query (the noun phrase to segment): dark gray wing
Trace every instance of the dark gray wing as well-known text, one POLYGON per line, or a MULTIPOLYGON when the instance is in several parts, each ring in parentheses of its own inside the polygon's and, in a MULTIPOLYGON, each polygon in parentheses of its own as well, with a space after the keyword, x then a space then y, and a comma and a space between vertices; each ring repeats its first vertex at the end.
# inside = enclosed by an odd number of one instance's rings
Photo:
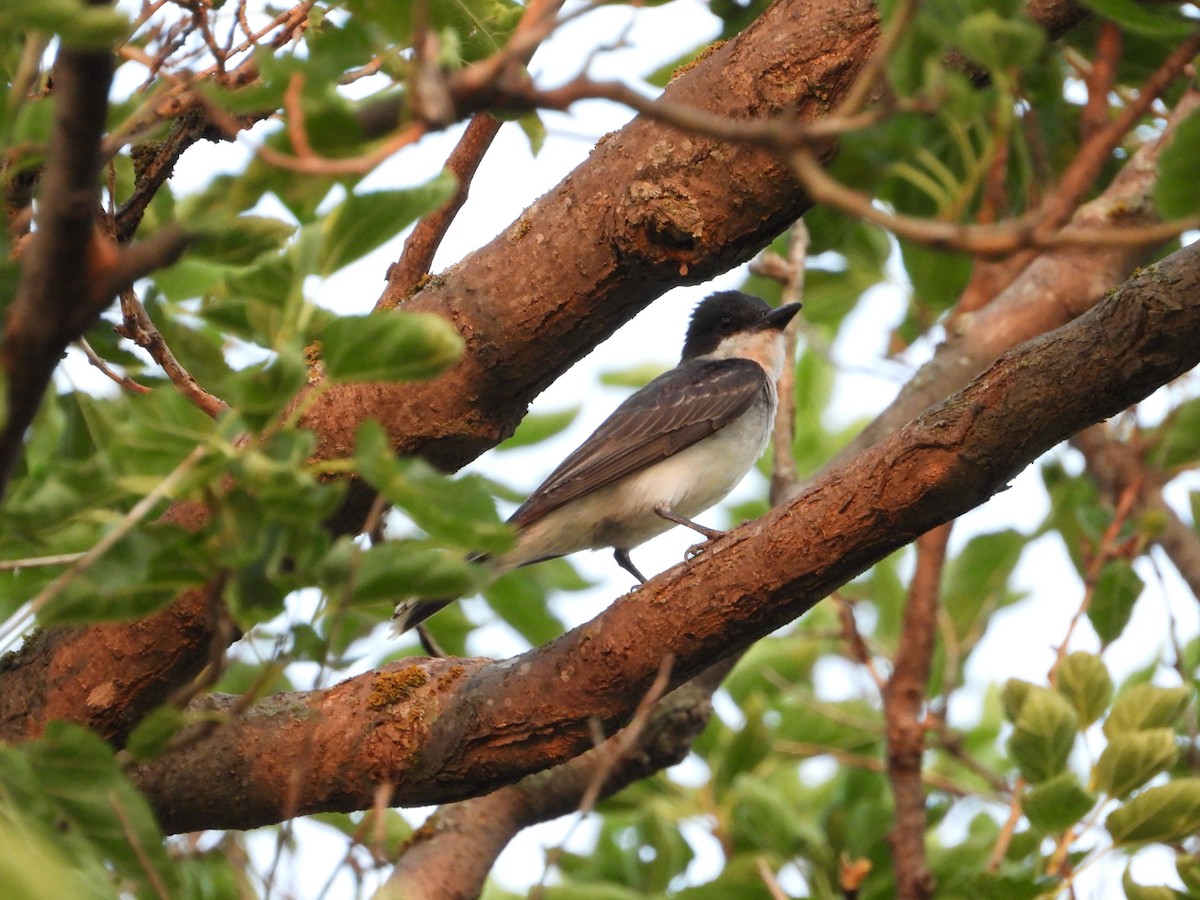
POLYGON ((737 358, 720 360, 690 360, 659 376, 621 404, 610 417, 542 483, 508 521, 520 527, 530 524, 575 499, 664 460, 726 426, 748 410, 758 397, 768 389, 766 372, 751 360, 737 358))

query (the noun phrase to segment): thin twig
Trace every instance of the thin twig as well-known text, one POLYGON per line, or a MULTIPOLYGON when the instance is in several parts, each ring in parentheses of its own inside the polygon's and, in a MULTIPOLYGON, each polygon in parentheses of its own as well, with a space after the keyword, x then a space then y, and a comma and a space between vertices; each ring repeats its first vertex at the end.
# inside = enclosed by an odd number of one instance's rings
POLYGON ((662 658, 656 677, 641 699, 628 724, 615 738, 598 745, 604 749, 592 772, 589 782, 580 799, 575 820, 561 842, 547 854, 542 876, 538 883, 530 892, 530 897, 540 897, 547 877, 580 823, 593 809, 613 771, 639 739, 655 705, 667 689, 674 660, 670 654, 662 658))
POLYGON ((123 388, 132 392, 142 394, 150 393, 152 389, 137 382, 127 375, 115 371, 98 354, 86 339, 81 337, 78 342, 85 354, 90 364, 97 368, 108 378, 123 388))
POLYGON ((1022 817, 1021 793, 1025 785, 1025 778, 1019 775, 1012 789, 1009 805, 1009 813, 1000 832, 987 865, 987 871, 995 872, 1003 861, 1016 829, 1022 817))
MULTIPOLYGON (((854 752, 827 745, 798 741, 777 741, 772 746, 775 751, 790 754, 807 759, 825 756, 831 757, 840 766, 851 767, 882 774, 886 772, 886 763, 878 757, 854 752)), ((929 787, 959 798, 979 796, 975 788, 966 786, 938 773, 921 771, 920 775, 922 782, 929 787)))
POLYGON ((0 561, 0 572, 15 571, 31 568, 66 565, 74 562, 83 556, 83 552, 77 552, 12 560, 0 561))
POLYGON ((457 185, 454 197, 443 206, 418 222, 405 242, 400 258, 387 271, 387 287, 375 306, 376 310, 394 307, 414 290, 420 280, 431 268, 434 256, 446 232, 467 198, 472 179, 483 157, 491 145, 502 123, 487 113, 479 113, 472 118, 459 142, 446 160, 445 168, 455 176, 457 185))
POLYGON ((121 826, 123 835, 134 853, 142 870, 155 893, 162 900, 170 900, 172 895, 160 873, 151 860, 120 798, 115 791, 108 791, 106 796, 121 826))
POLYGON ((212 418, 216 418, 229 408, 227 403, 203 389, 191 374, 180 364, 134 291, 129 289, 122 292, 120 300, 123 313, 123 323, 114 327, 116 332, 146 350, 184 397, 212 418))
POLYGON ((758 871, 773 900, 788 900, 788 896, 783 890, 777 878, 771 868, 765 857, 760 855, 756 860, 758 871))
MULTIPOLYGON (((795 358, 797 346, 796 328, 790 325, 784 332, 784 354, 785 366, 777 383, 778 405, 772 436, 772 466, 769 499, 773 506, 790 496, 799 481, 793 449, 795 434, 795 358)), ((766 251, 752 267, 754 273, 777 279, 781 284, 781 305, 802 302, 806 265, 810 236, 803 220, 797 220, 791 227, 787 259, 766 251)))
POLYGON ((1131 549, 1118 538, 1133 510, 1140 488, 1140 483, 1131 483, 1124 488, 1116 504, 1113 518, 1106 529, 1088 564, 1084 581, 1084 593, 1078 606, 1057 649, 1055 658, 1048 673, 1048 680, 1053 686, 1057 672, 1066 658, 1074 630, 1090 607, 1104 566, 1115 559, 1128 557, 1131 549))

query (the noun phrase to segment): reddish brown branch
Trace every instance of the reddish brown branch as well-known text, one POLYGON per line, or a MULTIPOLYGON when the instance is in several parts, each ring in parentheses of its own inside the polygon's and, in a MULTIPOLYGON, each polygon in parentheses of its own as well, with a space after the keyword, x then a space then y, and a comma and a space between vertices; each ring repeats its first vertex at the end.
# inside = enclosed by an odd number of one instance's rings
POLYGON ((130 289, 121 293, 121 305, 123 313, 123 322, 114 328, 117 333, 133 342, 148 352, 183 396, 212 418, 219 416, 229 405, 202 388, 195 379, 178 361, 134 292, 130 289))
POLYGON ((1085 79, 1088 92, 1080 123, 1081 135, 1085 143, 1108 125, 1110 111, 1109 94, 1115 83, 1117 65, 1121 56, 1122 40, 1120 29, 1114 22, 1105 21, 1100 23, 1092 66, 1085 79))
POLYGON ((933 896, 934 882, 925 854, 926 820, 924 787, 922 781, 922 759, 925 743, 922 716, 935 642, 941 580, 951 526, 948 522, 916 540, 917 562, 903 614, 899 643, 892 672, 883 694, 887 737, 887 771, 895 801, 894 826, 888 836, 895 868, 896 896, 902 900, 920 900, 933 896))
POLYGON ((626 722, 658 673, 663 653, 674 654, 673 681, 679 684, 800 615, 842 583, 931 528, 957 517, 1005 487, 1018 471, 1069 435, 1132 404, 1200 362, 1200 245, 1196 243, 1143 271, 1087 315, 1006 355, 967 387, 844 466, 813 482, 800 497, 714 542, 701 557, 666 571, 615 603, 597 619, 515 660, 410 660, 344 682, 328 691, 276 696, 192 746, 141 768, 135 776, 169 830, 252 826, 278 820, 292 762, 310 739, 315 750, 295 812, 369 808, 379 783, 394 783, 393 803, 427 804, 488 792, 589 749, 593 719, 612 729, 626 722))
POLYGON ((404 851, 388 883, 388 889, 411 900, 477 897, 498 855, 517 832, 526 827, 576 811, 592 786, 599 784, 599 797, 608 797, 628 785, 681 761, 712 715, 711 695, 732 665, 732 660, 715 666, 654 704, 642 730, 619 754, 613 747, 626 739, 627 731, 619 732, 602 745, 554 768, 526 777, 519 782, 486 795, 442 806, 418 832, 404 851))
POLYGON ((0 438, 0 492, 2 496, 22 444, 24 434, 40 405, 44 392, 66 346, 90 327, 109 298, 97 298, 92 290, 92 265, 100 261, 94 226, 99 197, 99 143, 104 127, 113 68, 111 53, 87 51, 62 46, 55 65, 55 101, 53 127, 41 189, 36 230, 23 251, 21 281, 8 314, 0 356, 8 378, 8 414, 0 438))
MULTIPOLYGON (((523 214, 514 225, 408 301, 406 308, 433 312, 451 320, 467 340, 468 352, 456 366, 436 379, 421 383, 337 385, 310 402, 301 424, 319 435, 317 458, 341 458, 351 453, 360 423, 375 418, 387 431, 397 452, 420 456, 447 470, 461 466, 509 435, 535 395, 669 286, 704 281, 755 254, 807 208, 807 200, 772 155, 759 149, 684 136, 640 118, 603 141, 587 160, 523 214), (530 278, 530 272, 553 272, 554 278, 530 278)), ((863 54, 873 48, 878 25, 874 6, 860 0, 833 8, 786 0, 776 3, 742 33, 676 78, 665 92, 671 101, 735 117, 770 117, 786 107, 807 118, 822 115, 852 83, 863 54)), ((60 632, 2 672, 1 707, 7 698, 51 697, 57 717, 90 723, 107 738, 117 738, 159 698, 193 677, 207 660, 207 634, 198 653, 164 615, 128 626, 60 632), (78 677, 62 683, 48 678, 53 657, 88 660, 78 677), (119 697, 104 688, 118 678, 131 687, 119 697), (128 651, 127 642, 155 649, 152 654, 128 651)), ((367 489, 352 486, 350 500, 329 525, 337 534, 359 529, 374 499, 367 489)), ((17 726, 23 734, 37 734, 45 722, 35 702, 17 726)))
POLYGON ((1057 189, 1046 198, 1040 208, 1041 217, 1040 230, 1047 231, 1067 222, 1078 203, 1092 185, 1113 151, 1150 109, 1153 104, 1179 77, 1200 51, 1200 30, 1175 48, 1141 86, 1135 99, 1128 103, 1114 119, 1098 129, 1079 149, 1061 178, 1057 189))
POLYGON ((472 118, 458 144, 447 159, 445 168, 455 176, 457 183, 455 195, 447 204, 418 222, 405 242, 401 257, 387 272, 388 286, 376 305, 376 310, 392 308, 414 290, 422 277, 430 271, 434 256, 447 230, 466 200, 474 174, 502 124, 499 120, 486 113, 480 113, 472 118))
POLYGON ((114 217, 114 233, 118 242, 125 243, 132 239, 150 202, 173 173, 175 165, 186 150, 201 139, 217 141, 224 137, 224 133, 205 119, 200 109, 185 112, 176 119, 166 137, 160 141, 150 142, 133 148, 131 155, 135 169, 135 180, 131 195, 124 201, 114 217))

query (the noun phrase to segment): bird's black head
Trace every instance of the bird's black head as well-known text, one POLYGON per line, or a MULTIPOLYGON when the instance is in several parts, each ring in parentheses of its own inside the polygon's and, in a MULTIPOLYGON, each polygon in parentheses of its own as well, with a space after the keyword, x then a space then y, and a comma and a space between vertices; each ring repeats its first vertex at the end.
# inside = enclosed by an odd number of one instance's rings
POLYGON ((722 341, 735 334, 765 327, 783 328, 799 308, 799 303, 774 310, 760 298, 738 291, 731 290, 714 293, 701 302, 693 313, 687 333, 682 354, 682 359, 690 359, 714 352, 722 341))

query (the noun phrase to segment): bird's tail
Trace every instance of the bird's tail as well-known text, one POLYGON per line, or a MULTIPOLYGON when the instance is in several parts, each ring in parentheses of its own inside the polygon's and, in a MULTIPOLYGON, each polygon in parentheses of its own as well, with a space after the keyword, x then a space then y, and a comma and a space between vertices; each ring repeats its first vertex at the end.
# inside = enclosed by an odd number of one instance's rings
POLYGON ((454 602, 457 598, 438 598, 434 599, 414 598, 410 598, 399 601, 395 608, 392 619, 391 636, 398 637, 420 624, 437 612, 454 602))
MULTIPOLYGON (((457 600, 458 596, 434 598, 411 597, 400 600, 395 607, 392 619, 391 637, 397 637, 414 628, 439 611, 457 600)), ((488 554, 476 553, 467 557, 467 562, 482 563, 494 562, 488 554)))

